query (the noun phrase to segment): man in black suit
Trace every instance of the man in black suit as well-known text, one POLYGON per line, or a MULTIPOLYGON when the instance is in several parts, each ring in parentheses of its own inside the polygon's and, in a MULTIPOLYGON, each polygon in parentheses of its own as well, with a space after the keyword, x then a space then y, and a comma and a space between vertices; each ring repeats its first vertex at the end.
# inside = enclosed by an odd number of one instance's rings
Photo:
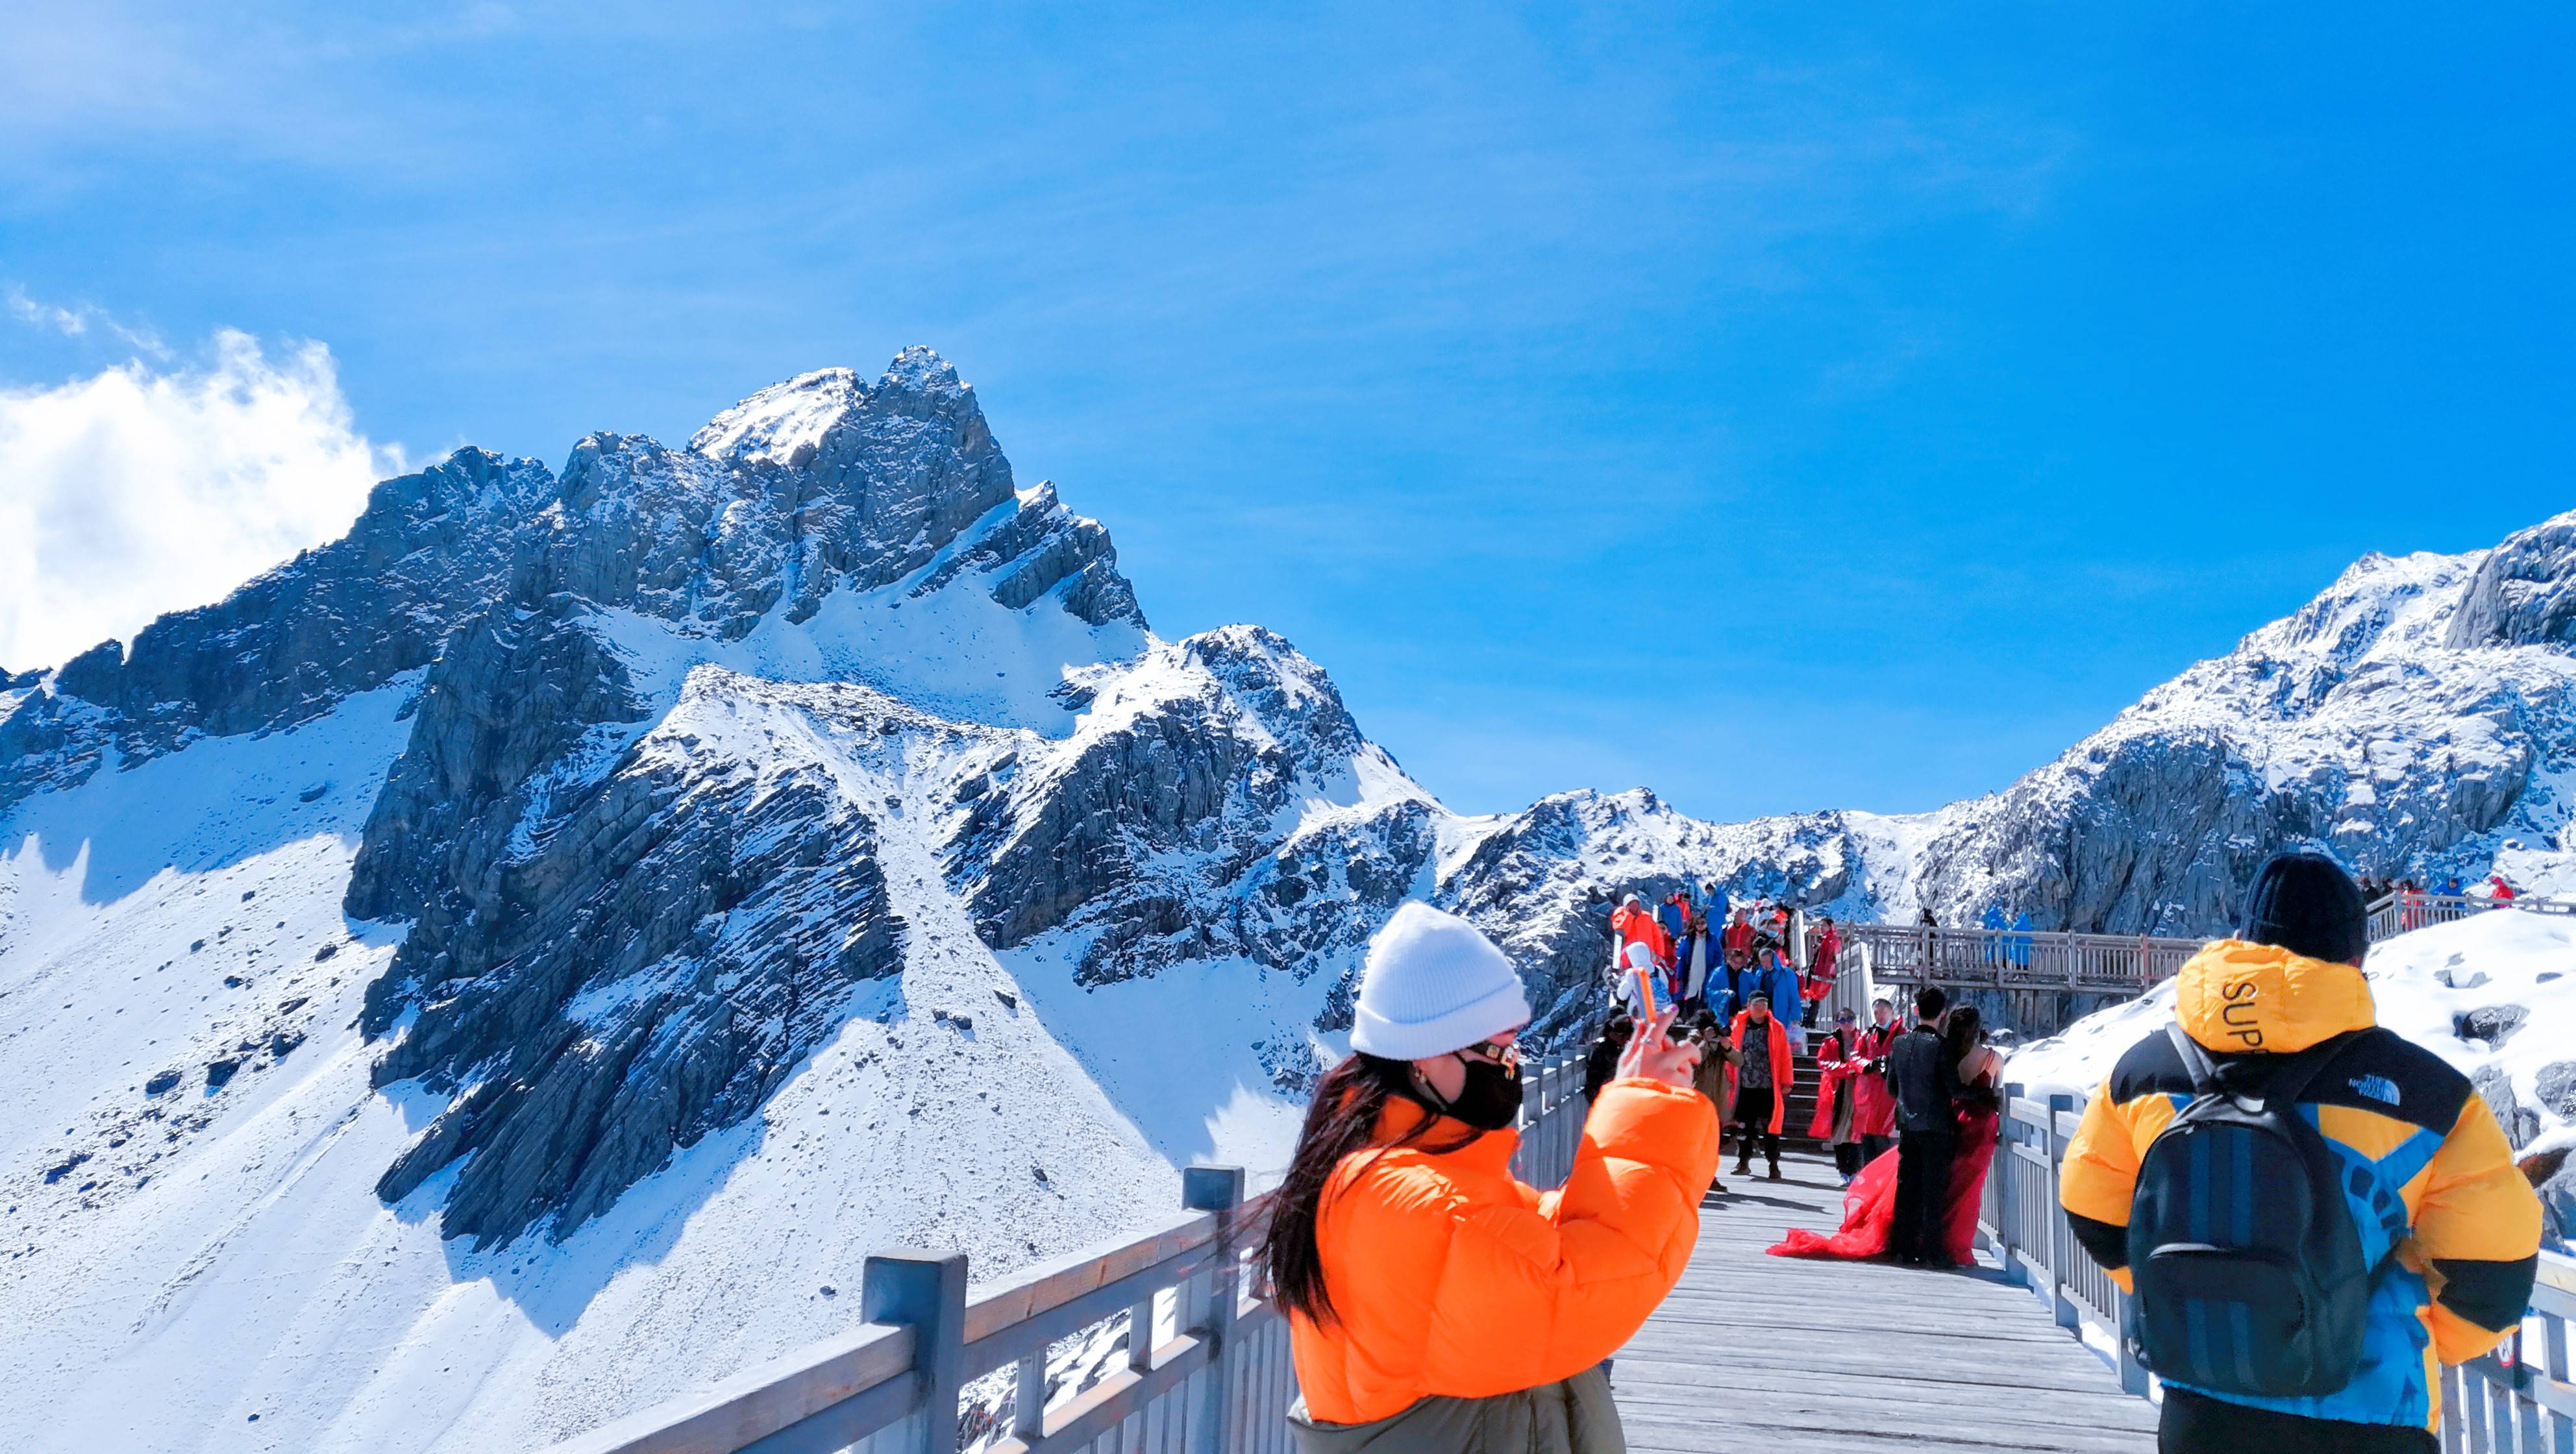
POLYGON ((1917 1024, 1888 1051, 1888 1078, 1896 1106, 1899 1162, 1888 1250, 1899 1263, 1950 1267, 1945 1247, 1944 1213, 1957 1140, 1956 1101, 1960 1090, 1956 1071, 1941 1032, 1947 997, 1937 986, 1926 985, 1916 994, 1917 1024))

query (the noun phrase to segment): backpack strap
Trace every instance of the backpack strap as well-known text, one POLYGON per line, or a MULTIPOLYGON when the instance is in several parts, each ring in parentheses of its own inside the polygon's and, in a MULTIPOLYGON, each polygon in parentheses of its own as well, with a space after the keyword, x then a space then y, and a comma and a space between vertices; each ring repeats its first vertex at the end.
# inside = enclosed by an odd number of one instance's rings
POLYGON ((2179 1052, 2185 1070, 2190 1079, 2195 1096, 2207 1096, 2218 1092, 2216 1065, 2204 1047, 2191 1037, 2178 1021, 2167 1023, 2167 1035, 2179 1052))

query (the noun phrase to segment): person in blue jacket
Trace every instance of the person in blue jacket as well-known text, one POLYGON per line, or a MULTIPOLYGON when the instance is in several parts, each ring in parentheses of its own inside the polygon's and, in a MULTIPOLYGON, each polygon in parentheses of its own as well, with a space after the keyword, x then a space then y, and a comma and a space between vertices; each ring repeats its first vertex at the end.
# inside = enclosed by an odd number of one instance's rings
MULTIPOLYGON (((1753 992, 1768 995, 1771 1005, 1801 1005, 1801 989, 1797 972, 1780 949, 1774 948, 1764 950, 1759 987, 1753 992)), ((1804 1051, 1805 1031, 1794 1009, 1782 1018, 1788 1022, 1787 1031, 1795 1050, 1804 1051)))
POLYGON ((2033 922, 2027 909, 2016 914, 2012 924, 2013 936, 2011 952, 2011 962, 2016 968, 2027 969, 2031 960, 2033 922))

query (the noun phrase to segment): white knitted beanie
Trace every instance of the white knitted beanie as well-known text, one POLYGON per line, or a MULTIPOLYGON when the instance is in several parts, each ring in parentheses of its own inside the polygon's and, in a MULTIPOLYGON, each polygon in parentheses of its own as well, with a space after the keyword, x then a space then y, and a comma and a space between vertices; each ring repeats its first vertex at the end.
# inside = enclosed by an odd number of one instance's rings
POLYGON ((1417 901, 1404 903, 1370 943, 1363 971, 1350 1042, 1356 1051, 1390 1059, 1417 1060, 1451 1053, 1527 1023, 1533 1017, 1518 977, 1501 951, 1468 922, 1417 901))

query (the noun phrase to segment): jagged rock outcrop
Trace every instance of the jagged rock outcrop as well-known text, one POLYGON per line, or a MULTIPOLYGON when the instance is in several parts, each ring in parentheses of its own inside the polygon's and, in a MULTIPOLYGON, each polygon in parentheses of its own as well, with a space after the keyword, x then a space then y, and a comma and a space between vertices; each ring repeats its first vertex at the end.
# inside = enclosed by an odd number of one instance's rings
POLYGON ((1406 896, 1430 847, 1427 799, 1362 735, 1324 672, 1273 632, 1237 625, 1156 648, 1132 666, 1075 682, 1086 717, 1065 744, 1016 751, 1004 774, 978 792, 948 848, 949 873, 988 942, 1006 950, 1058 929, 1088 935, 1080 973, 1088 984, 1128 980, 1179 960, 1240 954, 1266 966, 1310 974, 1326 953, 1351 948, 1406 896))
POLYGON ((380 1194, 396 1201, 451 1164, 460 1168, 442 1210, 447 1233, 500 1243, 547 1219, 557 1237, 570 1232, 683 1147, 750 1114, 811 1051, 864 1007, 856 992, 902 971, 903 926, 889 905, 873 819, 826 760, 779 753, 723 752, 695 729, 727 713, 734 683, 718 672, 693 684, 688 700, 573 802, 546 804, 521 845, 458 890, 461 908, 416 926, 395 966, 370 989, 367 1028, 382 1034, 402 1009, 418 1013, 376 1066, 379 1085, 416 1077, 456 1098, 383 1178, 380 1194))
POLYGON ((464 448, 430 470, 381 482, 347 536, 267 572, 216 605, 164 616, 138 632, 128 649, 110 641, 79 655, 54 672, 52 685, 0 718, 0 810, 35 790, 71 785, 87 776, 110 751, 129 766, 173 750, 196 735, 230 735, 285 726, 318 715, 351 693, 372 689, 432 661, 449 631, 502 595, 522 522, 550 496, 554 477, 538 462, 464 448))
POLYGON ((2494 645, 2563 645, 2576 640, 2576 518, 2565 516, 2517 534, 2487 554, 2465 587, 2445 633, 2445 644, 2455 650, 2494 645))

